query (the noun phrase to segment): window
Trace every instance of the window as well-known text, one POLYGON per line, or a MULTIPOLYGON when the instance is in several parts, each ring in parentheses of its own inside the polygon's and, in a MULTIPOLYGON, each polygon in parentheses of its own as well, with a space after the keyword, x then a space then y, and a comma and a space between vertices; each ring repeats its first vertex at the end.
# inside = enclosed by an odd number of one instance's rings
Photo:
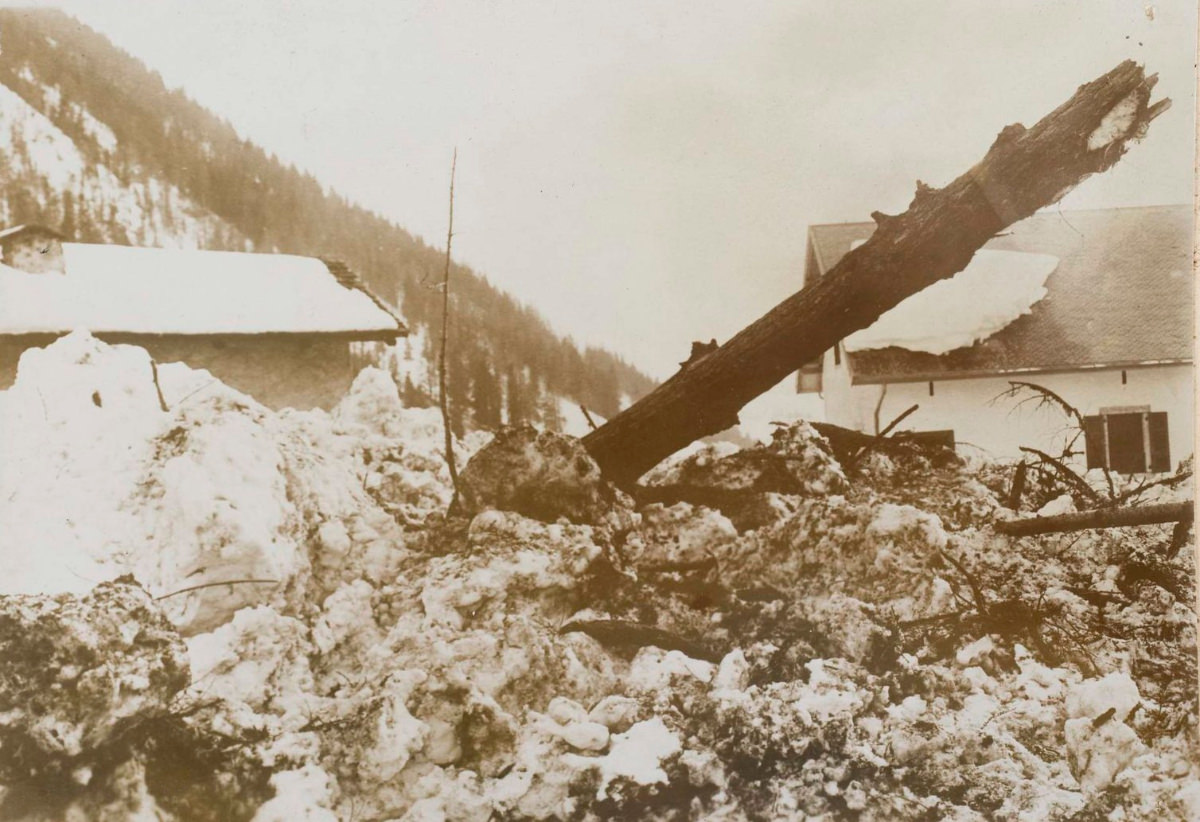
POLYGON ((819 393, 822 389, 822 356, 804 365, 799 369, 797 389, 798 393, 819 393))
POLYGON ((1106 467, 1113 471, 1124 474, 1169 472, 1171 468, 1167 416, 1166 412, 1151 412, 1148 407, 1102 409, 1099 415, 1084 417, 1085 444, 1088 468, 1106 467))

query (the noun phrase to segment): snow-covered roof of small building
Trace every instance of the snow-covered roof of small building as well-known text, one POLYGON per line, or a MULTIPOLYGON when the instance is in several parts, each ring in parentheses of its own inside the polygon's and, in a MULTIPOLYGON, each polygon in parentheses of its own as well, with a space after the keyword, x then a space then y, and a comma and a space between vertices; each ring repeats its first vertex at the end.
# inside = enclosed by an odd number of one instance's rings
MULTIPOLYGON (((1190 205, 1037 213, 989 241, 964 271, 905 300, 870 327, 848 337, 843 343, 855 383, 921 380, 1028 371, 1032 372, 1191 361, 1193 340, 1192 213, 1190 205)), ((853 247, 872 235, 874 222, 810 226, 806 283, 828 271, 853 247)))
POLYGON ((359 339, 391 339, 407 333, 402 321, 343 267, 312 258, 291 255, 142 248, 117 245, 63 243, 65 274, 49 273, 32 274, 0 264, 0 335, 70 332, 80 327, 96 333, 187 335, 295 333, 336 333, 359 339))

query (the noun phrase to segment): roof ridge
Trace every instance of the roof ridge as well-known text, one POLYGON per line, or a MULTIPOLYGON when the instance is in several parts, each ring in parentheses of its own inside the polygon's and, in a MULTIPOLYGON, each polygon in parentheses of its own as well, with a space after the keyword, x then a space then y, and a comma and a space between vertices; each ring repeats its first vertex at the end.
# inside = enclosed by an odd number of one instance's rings
POLYGON ((368 297, 379 308, 395 320, 402 334, 407 335, 409 330, 406 324, 396 311, 372 290, 346 262, 338 258, 317 257, 326 267, 330 273, 343 287, 359 291, 368 297))
MULTIPOLYGON (((1055 211, 1039 210, 1025 219, 1043 215, 1047 216, 1060 213, 1065 215, 1102 212, 1124 212, 1142 210, 1194 209, 1193 203, 1182 202, 1167 203, 1084 208, 1074 208, 1067 210, 1060 209, 1055 211)), ((808 224, 809 229, 832 227, 867 226, 877 225, 872 220, 850 220, 815 223, 808 224)))

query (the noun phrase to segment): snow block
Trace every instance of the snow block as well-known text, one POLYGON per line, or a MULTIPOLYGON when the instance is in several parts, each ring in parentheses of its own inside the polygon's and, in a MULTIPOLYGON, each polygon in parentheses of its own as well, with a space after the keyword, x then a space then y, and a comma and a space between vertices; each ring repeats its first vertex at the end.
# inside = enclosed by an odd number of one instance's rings
POLYGON ((512 511, 548 523, 563 517, 575 523, 596 523, 613 507, 618 495, 603 479, 599 468, 578 440, 570 436, 549 432, 539 432, 530 425, 502 429, 470 462, 461 475, 461 502, 464 512, 470 515, 489 509, 512 511))
POLYGON ((0 728, 0 783, 13 783, 53 773, 76 771, 102 759, 102 752, 132 726, 164 714, 172 697, 188 685, 190 675, 185 644, 146 592, 129 577, 99 585, 86 595, 32 596, 0 596, 0 728))

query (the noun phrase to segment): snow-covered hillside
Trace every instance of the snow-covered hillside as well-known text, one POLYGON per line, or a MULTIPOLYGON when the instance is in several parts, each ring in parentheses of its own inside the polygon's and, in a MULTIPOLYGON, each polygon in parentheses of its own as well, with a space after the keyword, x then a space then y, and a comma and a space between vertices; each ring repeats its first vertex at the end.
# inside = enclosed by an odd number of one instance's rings
MULTIPOLYGON (((177 187, 147 173, 142 179, 122 180, 100 159, 90 158, 44 114, 8 87, 0 84, 0 179, 11 192, 30 192, 40 210, 61 216, 57 226, 74 235, 84 219, 99 236, 92 239, 125 240, 136 245, 195 249, 217 246, 250 251, 250 244, 238 231, 182 194, 177 187), (85 217, 90 214, 103 216, 102 221, 85 217)), ((57 87, 40 85, 41 96, 51 109, 72 105, 72 116, 81 120, 87 132, 109 156, 119 149, 112 130, 76 103, 64 103, 57 87)), ((11 225, 18 217, 10 198, 0 198, 0 225, 11 225)))

